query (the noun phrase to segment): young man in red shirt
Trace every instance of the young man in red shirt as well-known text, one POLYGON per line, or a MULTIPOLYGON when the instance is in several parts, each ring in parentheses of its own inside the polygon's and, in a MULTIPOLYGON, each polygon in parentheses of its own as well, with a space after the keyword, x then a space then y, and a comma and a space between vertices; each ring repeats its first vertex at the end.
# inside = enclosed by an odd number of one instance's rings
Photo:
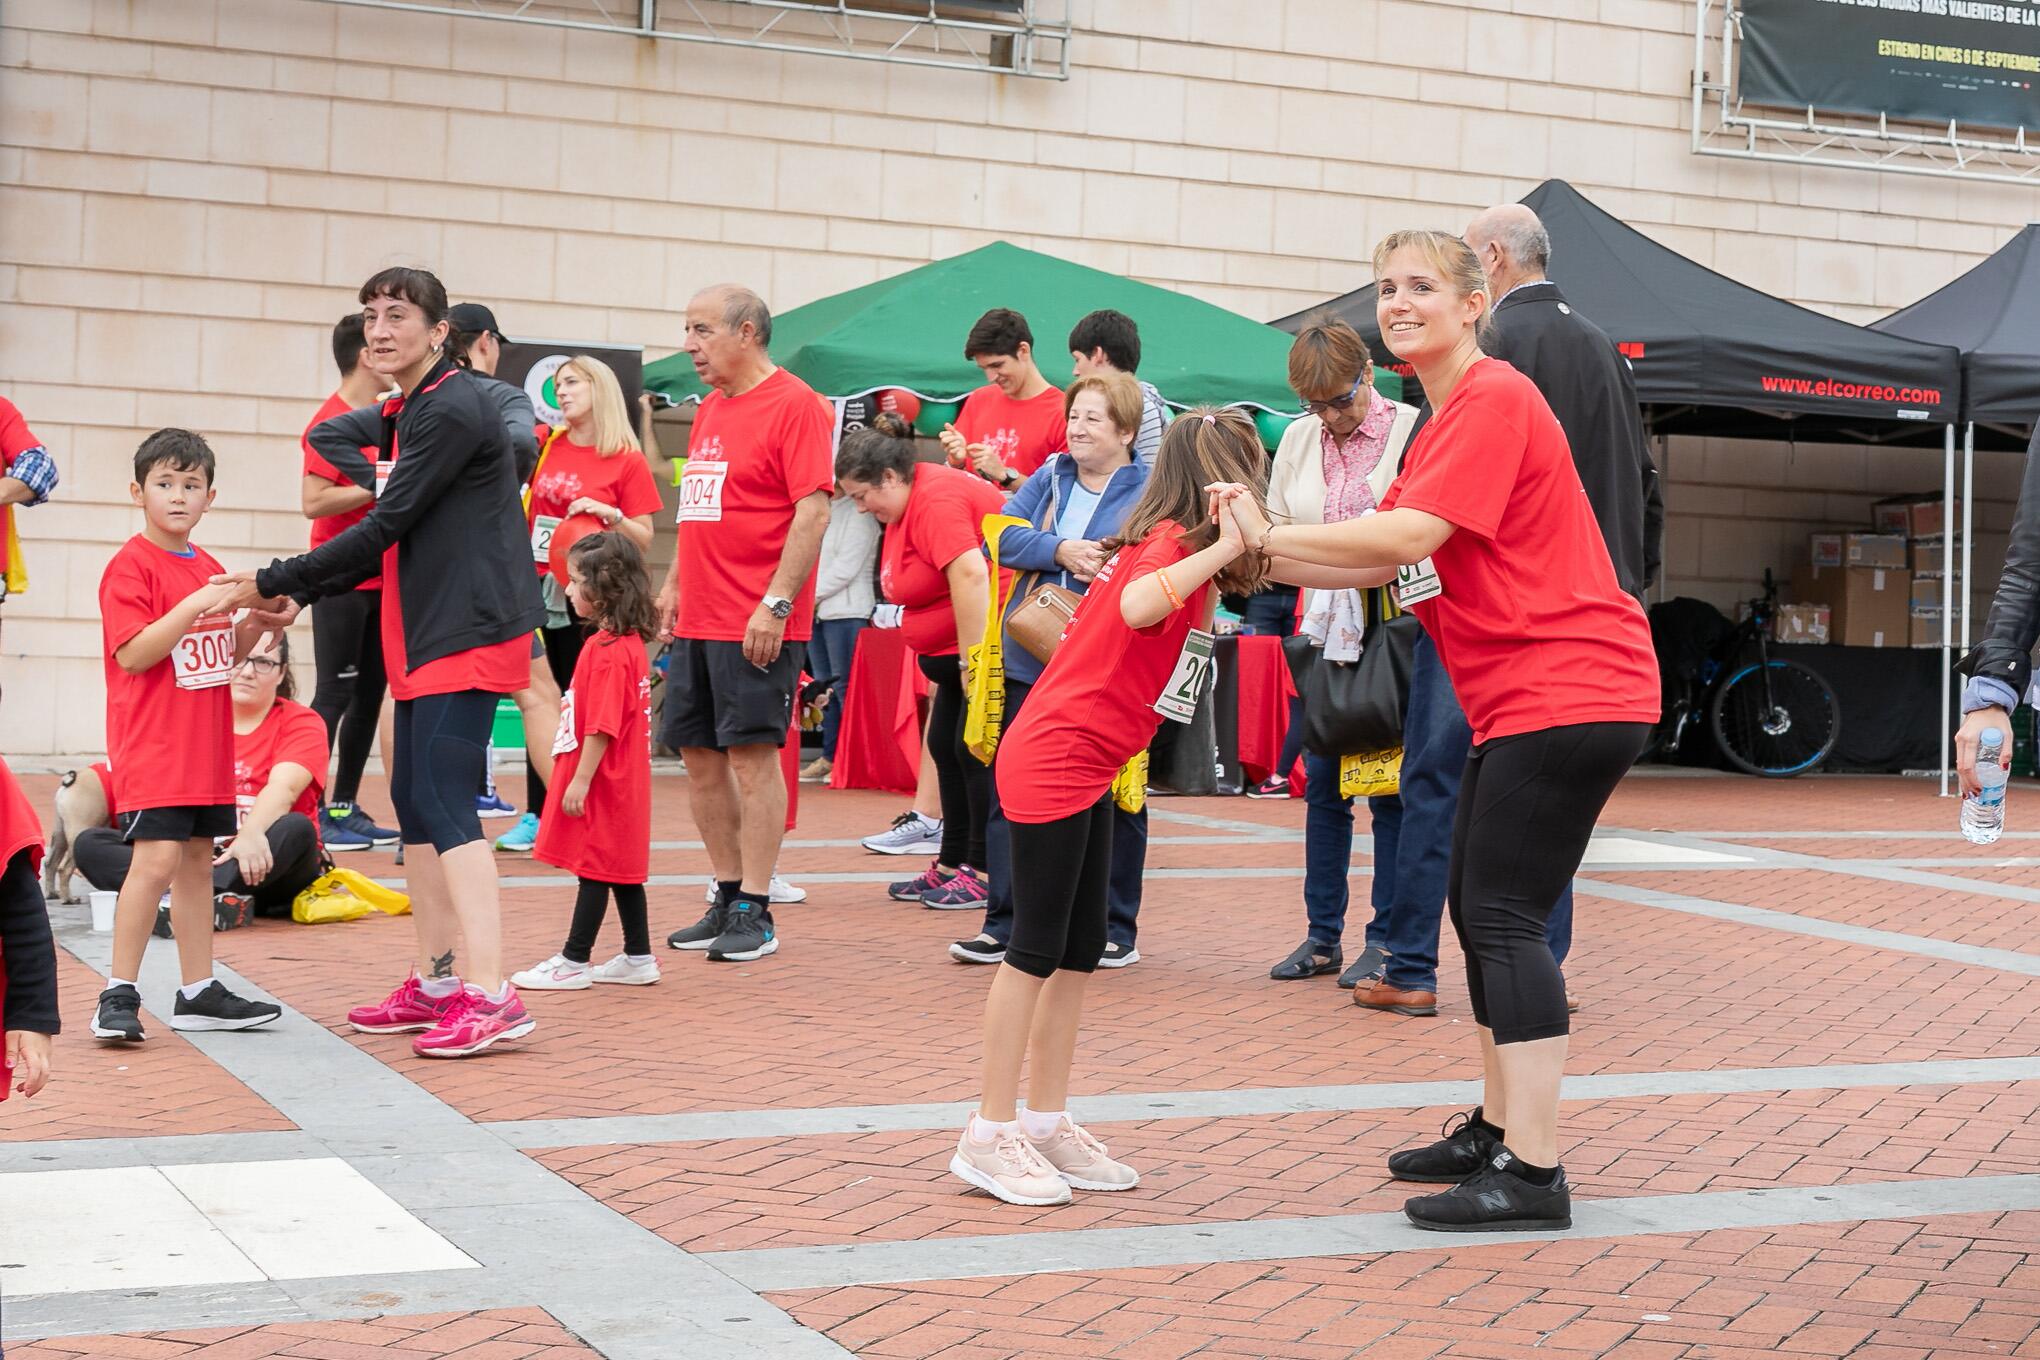
POLYGON ((775 952, 779 946, 769 908, 770 883, 785 830, 788 791, 780 760, 812 624, 815 569, 833 490, 831 407, 807 385, 770 361, 771 312, 752 290, 722 284, 697 294, 687 307, 685 349, 709 392, 695 418, 681 484, 675 559, 658 597, 661 636, 673 637, 661 722, 661 741, 682 753, 689 775, 692 809, 716 875, 716 898, 701 920, 668 936, 671 948, 707 951, 710 961, 748 961, 775 952))
POLYGON ((247 1030, 280 1018, 280 1006, 238 998, 212 977, 214 839, 234 837, 237 828, 230 681, 236 665, 266 628, 252 618, 237 627, 224 607, 231 588, 208 584, 223 568, 188 540, 214 498, 215 455, 199 434, 164 428, 146 438, 135 455, 131 497, 145 515, 145 528, 118 550, 102 576, 99 597, 106 651, 107 738, 115 804, 129 818, 125 834, 134 847, 134 862, 117 901, 111 978, 99 999, 91 1031, 100 1040, 142 1041, 138 972, 164 890, 171 892, 171 916, 183 982, 169 1019, 174 1030, 247 1030))
POLYGON ((1066 422, 1061 391, 1044 379, 1033 359, 1033 335, 1024 316, 1010 309, 996 308, 984 314, 972 328, 965 343, 965 356, 979 367, 989 382, 966 397, 954 423, 946 425, 939 437, 951 465, 972 470, 1003 490, 1012 491, 1053 454, 1067 449, 1066 422))

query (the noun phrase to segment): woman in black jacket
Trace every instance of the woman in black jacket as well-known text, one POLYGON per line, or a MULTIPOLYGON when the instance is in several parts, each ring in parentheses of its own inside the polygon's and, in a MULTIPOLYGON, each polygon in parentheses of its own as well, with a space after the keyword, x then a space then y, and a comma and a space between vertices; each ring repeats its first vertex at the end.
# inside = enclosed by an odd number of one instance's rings
POLYGON ((2033 681, 2032 653, 2040 634, 2040 426, 2036 428, 2029 447, 2005 565, 1985 621, 1982 640, 1957 663, 1956 671, 1968 677, 1962 696, 1963 720, 1955 742, 1960 789, 1965 797, 1979 789, 1975 771, 1982 732, 1993 728, 2003 733, 2003 760, 2010 763, 2012 747, 2011 715, 2033 681))
POLYGON ((229 608, 290 597, 274 616, 281 622, 318 597, 344 590, 379 569, 385 580, 384 652, 396 709, 396 765, 391 778, 420 944, 418 968, 387 999, 349 1012, 350 1024, 367 1033, 423 1031, 412 1045, 419 1056, 464 1057, 535 1028, 501 970, 500 899, 492 852, 480 829, 474 800, 497 700, 527 683, 531 634, 544 618, 524 529, 513 454, 493 403, 445 353, 447 301, 442 284, 426 271, 393 267, 372 277, 361 289, 369 365, 401 389, 382 409, 381 450, 392 471, 366 518, 310 553, 219 579, 241 585, 229 608), (454 975, 454 937, 464 939, 461 974, 454 975))

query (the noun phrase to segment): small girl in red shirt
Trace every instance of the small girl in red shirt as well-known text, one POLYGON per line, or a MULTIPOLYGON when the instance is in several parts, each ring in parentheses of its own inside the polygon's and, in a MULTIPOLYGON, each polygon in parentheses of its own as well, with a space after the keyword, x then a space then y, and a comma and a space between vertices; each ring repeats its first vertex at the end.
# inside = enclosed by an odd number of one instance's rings
POLYGON ((618 532, 604 531, 581 539, 569 550, 567 600, 592 630, 581 650, 562 707, 553 751, 554 769, 532 854, 536 860, 575 872, 580 886, 568 935, 560 953, 513 977, 516 987, 535 990, 581 990, 597 983, 648 986, 661 978, 650 944, 645 883, 649 870, 650 814, 649 666, 644 643, 656 634, 657 617, 644 560, 636 545, 618 532), (591 951, 612 894, 624 937, 624 952, 599 966, 590 967, 591 951))

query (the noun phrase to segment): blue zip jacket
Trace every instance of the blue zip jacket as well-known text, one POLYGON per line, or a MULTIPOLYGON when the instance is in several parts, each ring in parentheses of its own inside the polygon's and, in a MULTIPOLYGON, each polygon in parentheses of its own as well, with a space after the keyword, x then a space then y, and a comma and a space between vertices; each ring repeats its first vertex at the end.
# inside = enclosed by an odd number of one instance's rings
MULTIPOLYGON (((1006 606, 1008 615, 1019 598, 1019 587, 1048 581, 1083 595, 1089 586, 1058 567, 1054 553, 1065 538, 1055 533, 1049 517, 1051 500, 1058 506, 1066 502, 1076 484, 1077 468, 1069 454, 1055 454, 1009 499, 1004 512, 1047 527, 1008 527, 999 541, 1001 565, 1039 575, 1031 582, 1025 574, 1016 583, 1015 599, 1006 606)), ((1137 461, 1114 471, 1081 537, 1096 541, 1118 532, 1143 491, 1152 469, 1149 463, 1137 461)), ((1009 680, 1031 685, 1041 676, 1042 664, 1012 641, 1009 633, 1003 640, 1004 671, 1009 680)))

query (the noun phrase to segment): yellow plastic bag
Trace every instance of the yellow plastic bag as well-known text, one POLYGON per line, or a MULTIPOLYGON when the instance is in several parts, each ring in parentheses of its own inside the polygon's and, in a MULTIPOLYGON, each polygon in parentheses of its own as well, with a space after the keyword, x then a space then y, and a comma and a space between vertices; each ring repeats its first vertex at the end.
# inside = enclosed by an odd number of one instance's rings
POLYGON ((1149 752, 1144 749, 1137 753, 1120 769, 1111 786, 1113 800, 1119 809, 1129 813, 1139 813, 1146 805, 1149 770, 1149 752))
POLYGON ((1339 791, 1341 797, 1391 796, 1399 793, 1399 774, 1403 748, 1398 747, 1388 751, 1344 756, 1339 763, 1339 791))
POLYGON ((1004 602, 1002 598, 998 540, 1007 527, 1028 527, 1028 521, 1015 516, 996 514, 983 517, 982 531, 989 555, 989 604, 983 641, 968 650, 966 658, 972 671, 964 734, 966 749, 984 764, 992 763, 1003 722, 1004 694, 1002 644, 1004 602))
POLYGON ((9 597, 24 592, 28 586, 28 577, 15 523, 14 508, 11 504, 0 508, 0 532, 5 534, 7 544, 5 568, 5 592, 9 597))
POLYGON ((409 914, 411 907, 408 895, 382 885, 355 870, 335 868, 320 877, 298 895, 292 906, 292 919, 298 923, 314 924, 357 919, 373 910, 389 915, 409 914))

